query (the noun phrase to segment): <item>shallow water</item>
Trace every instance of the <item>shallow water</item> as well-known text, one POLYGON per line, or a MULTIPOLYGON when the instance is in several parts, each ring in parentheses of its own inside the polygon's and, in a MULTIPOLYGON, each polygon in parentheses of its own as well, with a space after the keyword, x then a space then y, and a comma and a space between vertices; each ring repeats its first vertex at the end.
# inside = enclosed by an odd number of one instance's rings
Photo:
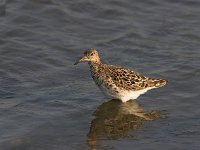
POLYGON ((37 0, 2 0, 0 4, 0 74, 0 149, 7 150, 56 150, 111 149, 115 150, 148 149, 163 149, 198 150, 200 146, 199 142, 200 136, 200 117, 199 100, 200 82, 199 78, 200 72, 200 27, 200 2, 196 0, 152 0, 148 1, 130 0, 105 0, 97 1, 79 0, 75 1, 37 0), (131 101, 127 104, 122 104, 118 101, 106 99, 92 81, 87 64, 72 66, 77 57, 81 56, 84 50, 93 47, 98 48, 104 62, 129 67, 147 76, 167 79, 169 82, 167 86, 159 89, 153 90, 142 96, 137 101, 131 101))

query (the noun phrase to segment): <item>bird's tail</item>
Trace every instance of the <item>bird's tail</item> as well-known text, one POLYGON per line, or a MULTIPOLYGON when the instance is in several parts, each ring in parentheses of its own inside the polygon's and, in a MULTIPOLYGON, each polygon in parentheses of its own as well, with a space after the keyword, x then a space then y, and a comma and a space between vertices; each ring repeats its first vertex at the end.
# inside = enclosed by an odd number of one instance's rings
POLYGON ((152 87, 158 88, 163 86, 166 85, 167 81, 168 80, 160 79, 151 79, 150 78, 149 83, 152 87))

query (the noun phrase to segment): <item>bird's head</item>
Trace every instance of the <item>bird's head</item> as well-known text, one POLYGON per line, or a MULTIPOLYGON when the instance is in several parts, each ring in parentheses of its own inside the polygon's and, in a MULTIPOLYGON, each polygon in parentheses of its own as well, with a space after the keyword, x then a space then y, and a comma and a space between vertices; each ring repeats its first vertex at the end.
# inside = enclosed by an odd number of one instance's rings
POLYGON ((96 49, 92 48, 90 49, 89 49, 84 52, 84 56, 77 59, 77 60, 74 65, 76 65, 81 62, 87 62, 100 63, 100 58, 98 53, 96 49))

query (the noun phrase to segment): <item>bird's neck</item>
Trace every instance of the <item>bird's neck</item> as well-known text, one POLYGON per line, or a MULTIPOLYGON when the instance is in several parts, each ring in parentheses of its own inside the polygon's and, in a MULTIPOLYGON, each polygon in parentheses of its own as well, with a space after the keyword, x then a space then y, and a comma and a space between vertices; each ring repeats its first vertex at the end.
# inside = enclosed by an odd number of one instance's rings
POLYGON ((88 62, 88 63, 90 67, 91 72, 99 72, 97 71, 101 68, 102 64, 99 60, 98 62, 90 61, 92 62, 88 62))
POLYGON ((97 61, 91 61, 87 63, 91 66, 97 66, 102 64, 100 60, 95 60, 97 61))

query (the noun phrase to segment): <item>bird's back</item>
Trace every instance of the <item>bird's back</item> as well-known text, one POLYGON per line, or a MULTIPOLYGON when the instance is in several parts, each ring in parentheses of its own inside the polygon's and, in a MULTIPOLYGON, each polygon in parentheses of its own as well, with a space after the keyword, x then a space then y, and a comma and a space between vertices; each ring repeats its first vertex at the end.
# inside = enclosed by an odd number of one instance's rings
POLYGON ((127 90, 139 90, 144 89, 150 87, 154 87, 156 88, 164 86, 166 84, 166 80, 160 79, 155 79, 144 76, 138 73, 127 68, 122 67, 118 66, 103 64, 99 64, 101 65, 94 65, 94 68, 96 69, 91 69, 92 74, 99 77, 95 77, 106 82, 107 81, 111 82, 117 86, 118 87, 127 90))

